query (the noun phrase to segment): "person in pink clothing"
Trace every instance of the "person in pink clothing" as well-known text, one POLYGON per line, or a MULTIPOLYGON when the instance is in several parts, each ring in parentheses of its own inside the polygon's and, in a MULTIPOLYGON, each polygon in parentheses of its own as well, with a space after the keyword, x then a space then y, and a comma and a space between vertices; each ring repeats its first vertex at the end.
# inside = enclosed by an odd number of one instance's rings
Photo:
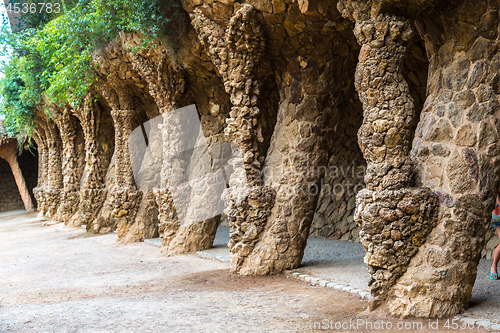
MULTIPOLYGON (((499 239, 500 239, 500 190, 497 194, 495 208, 492 214, 492 223, 495 228, 496 228, 499 239)), ((499 279, 497 270, 497 266, 500 259, 500 244, 495 248, 493 258, 493 262, 490 273, 490 278, 494 280, 498 280, 499 279)))

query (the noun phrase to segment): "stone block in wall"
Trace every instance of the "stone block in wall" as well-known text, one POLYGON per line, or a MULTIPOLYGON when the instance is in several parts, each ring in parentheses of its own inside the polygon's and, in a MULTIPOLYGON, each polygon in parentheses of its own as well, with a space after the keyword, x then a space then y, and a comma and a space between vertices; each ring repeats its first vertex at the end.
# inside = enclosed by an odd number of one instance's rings
POLYGON ((330 160, 329 165, 326 169, 325 182, 319 182, 323 185, 317 207, 310 230, 310 235, 317 237, 330 237, 335 239, 352 240, 356 239, 351 232, 358 226, 354 222, 354 215, 356 195, 356 191, 363 188, 364 164, 361 165, 358 171, 362 171, 358 176, 356 170, 353 175, 352 170, 353 166, 344 162, 349 162, 349 158, 344 155, 339 158, 344 163, 337 166, 339 156, 334 156, 330 160))

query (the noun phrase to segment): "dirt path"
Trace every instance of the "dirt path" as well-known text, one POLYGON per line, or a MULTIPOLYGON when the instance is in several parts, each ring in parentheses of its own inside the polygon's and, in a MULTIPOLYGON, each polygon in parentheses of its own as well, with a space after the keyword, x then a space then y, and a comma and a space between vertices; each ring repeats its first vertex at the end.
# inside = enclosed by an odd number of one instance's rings
POLYGON ((390 325, 397 328, 399 321, 395 319, 367 317, 358 314, 367 307, 367 302, 348 293, 312 286, 280 276, 272 277, 240 277, 229 274, 227 263, 203 259, 190 255, 171 257, 162 256, 157 248, 143 243, 126 245, 117 243, 115 234, 92 236, 79 229, 64 229, 61 225, 43 226, 33 213, 0 219, 0 332, 223 332, 298 332, 309 331, 306 327, 329 328, 321 331, 342 332, 452 332, 444 327, 445 321, 439 321, 440 330, 429 329, 429 321, 403 321, 400 330, 376 329, 390 325), (414 329, 405 329, 402 325, 414 325, 414 329))

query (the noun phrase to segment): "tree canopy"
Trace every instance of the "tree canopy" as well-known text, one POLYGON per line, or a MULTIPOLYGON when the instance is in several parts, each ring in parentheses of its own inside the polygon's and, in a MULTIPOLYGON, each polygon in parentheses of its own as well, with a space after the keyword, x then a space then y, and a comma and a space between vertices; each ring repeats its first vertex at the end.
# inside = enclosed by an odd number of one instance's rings
POLYGON ((149 40, 161 39, 164 35, 168 25, 177 14, 179 6, 177 0, 55 0, 45 1, 42 9, 38 0, 28 0, 20 1, 10 0, 7 9, 20 18, 11 29, 5 20, 0 31, 0 55, 8 55, 10 60, 0 66, 3 76, 0 80, 0 113, 4 119, 4 125, 10 135, 24 135, 31 136, 34 127, 35 115, 34 111, 44 99, 47 104, 64 104, 69 103, 75 106, 79 105, 97 79, 92 68, 92 55, 97 49, 116 37, 120 31, 139 31, 145 36, 143 45, 147 45, 149 40))

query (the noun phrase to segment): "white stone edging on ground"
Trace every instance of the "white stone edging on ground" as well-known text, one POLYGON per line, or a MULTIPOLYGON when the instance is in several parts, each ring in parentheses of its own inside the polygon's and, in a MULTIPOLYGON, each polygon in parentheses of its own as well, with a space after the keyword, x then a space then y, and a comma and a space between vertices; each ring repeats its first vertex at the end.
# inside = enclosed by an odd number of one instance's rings
POLYGON ((161 247, 161 243, 159 239, 160 238, 157 238, 153 239, 146 239, 145 238, 144 243, 147 244, 157 247, 161 247))
POLYGON ((454 319, 457 319, 464 323, 466 323, 475 327, 473 328, 479 328, 488 329, 499 330, 500 332, 500 324, 496 324, 491 322, 487 320, 472 318, 461 316, 455 316, 454 319))
POLYGON ((205 259, 217 260, 225 262, 229 262, 230 260, 230 258, 221 256, 217 256, 206 252, 200 251, 196 252, 197 257, 198 256, 205 259))
POLYGON ((331 288, 338 290, 345 291, 358 295, 363 298, 371 298, 371 294, 367 291, 356 289, 346 286, 333 282, 313 277, 309 275, 297 272, 291 271, 285 271, 285 275, 291 278, 295 278, 302 281, 306 282, 310 284, 317 285, 324 287, 331 288))
MULTIPOLYGON (((294 278, 313 285, 317 285, 328 288, 332 288, 337 290, 349 292, 364 298, 369 299, 372 297, 369 291, 356 289, 346 286, 330 281, 318 278, 298 272, 287 270, 283 274, 290 278, 294 278)), ((452 319, 456 319, 462 322, 480 326, 487 329, 500 330, 500 324, 496 324, 486 320, 472 318, 461 316, 456 316, 452 319)), ((214 255, 203 251, 199 251, 195 253, 201 258, 229 262, 231 258, 214 255)))
MULTIPOLYGON (((360 297, 370 299, 372 296, 368 291, 356 289, 349 287, 333 282, 321 279, 305 274, 288 270, 289 271, 285 271, 285 275, 290 278, 295 278, 304 282, 314 285, 318 285, 323 287, 332 288, 337 290, 349 292, 353 294, 359 295, 360 297)), ((461 316, 455 316, 453 319, 459 320, 466 323, 479 326, 474 328, 482 327, 488 329, 500 330, 500 324, 496 324, 486 320, 472 318, 461 316)))

